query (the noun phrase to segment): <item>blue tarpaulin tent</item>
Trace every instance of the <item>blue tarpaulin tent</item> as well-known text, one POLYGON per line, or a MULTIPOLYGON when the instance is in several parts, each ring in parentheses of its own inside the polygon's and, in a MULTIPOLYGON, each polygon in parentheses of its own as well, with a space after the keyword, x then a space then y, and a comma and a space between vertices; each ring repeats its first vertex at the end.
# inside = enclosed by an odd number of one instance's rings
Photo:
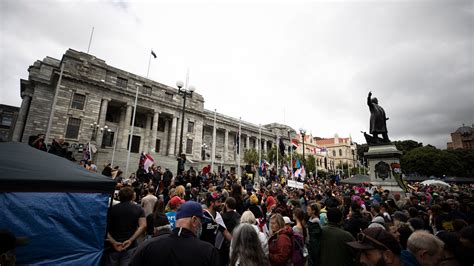
POLYGON ((8 229, 17 236, 27 236, 30 240, 29 244, 16 249, 18 265, 30 264, 41 265, 98 265, 103 251, 104 238, 106 233, 106 225, 109 196, 113 193, 115 181, 107 177, 88 171, 82 167, 61 157, 37 150, 25 144, 17 143, 0 143, 0 229, 8 229))

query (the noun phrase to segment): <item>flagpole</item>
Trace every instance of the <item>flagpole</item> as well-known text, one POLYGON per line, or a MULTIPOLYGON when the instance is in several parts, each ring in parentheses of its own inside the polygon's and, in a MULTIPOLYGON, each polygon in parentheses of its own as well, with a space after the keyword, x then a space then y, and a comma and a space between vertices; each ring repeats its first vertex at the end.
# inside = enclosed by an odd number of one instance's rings
POLYGON ((89 54, 89 52, 93 36, 94 31, 94 27, 92 27, 91 35, 90 38, 87 51, 87 54, 89 54))
POLYGON ((125 174, 127 178, 128 176, 128 172, 130 157, 131 148, 133 136, 134 128, 135 117, 136 115, 137 103, 139 87, 141 84, 136 83, 136 93, 135 98, 134 109, 132 119, 132 124, 130 132, 128 152, 126 166, 125 174))
POLYGON ((260 173, 262 172, 263 175, 261 164, 262 162, 261 155, 261 148, 262 150, 261 143, 261 124, 259 124, 259 141, 258 145, 259 161, 259 170, 260 168, 259 175, 259 184, 260 182, 260 177, 261 177, 260 173))
POLYGON ((216 108, 215 110, 214 116, 213 133, 212 143, 211 160, 211 167, 210 172, 213 173, 214 167, 215 158, 216 140, 216 108))
POLYGON ((116 147, 118 136, 119 129, 118 127, 115 133, 115 137, 113 150, 111 162, 111 167, 113 167, 115 155, 116 147))
POLYGON ((92 155, 90 141, 88 144, 89 156, 89 160, 92 161, 92 157, 93 159, 92 155))
POLYGON ((279 166, 278 162, 279 154, 279 138, 277 134, 276 143, 276 167, 277 177, 279 177, 279 169, 278 165, 279 166))
POLYGON ((148 80, 149 74, 149 72, 151 63, 151 59, 153 51, 152 49, 149 56, 149 62, 147 71, 147 75, 146 77, 148 80))
POLYGON ((293 160, 292 156, 293 152, 293 145, 290 131, 289 133, 290 141, 290 174, 292 178, 293 181, 293 160))
POLYGON ((238 178, 241 178, 241 174, 240 161, 240 152, 241 142, 240 144, 241 140, 241 117, 239 117, 239 125, 238 142, 238 178))

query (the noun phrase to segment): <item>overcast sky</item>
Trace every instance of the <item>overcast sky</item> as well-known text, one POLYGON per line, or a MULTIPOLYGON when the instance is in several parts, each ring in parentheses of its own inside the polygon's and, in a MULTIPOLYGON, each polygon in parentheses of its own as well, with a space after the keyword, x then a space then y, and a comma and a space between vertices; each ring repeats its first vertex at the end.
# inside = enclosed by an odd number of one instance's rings
POLYGON ((104 60, 110 65, 146 77, 150 48, 159 56, 151 62, 150 79, 174 87, 177 80, 184 80, 188 67, 190 71, 190 82, 205 99, 205 108, 258 124, 277 122, 287 124, 295 129, 304 128, 315 136, 333 137, 336 132, 341 137, 352 136, 357 143, 366 143, 360 131, 368 131, 370 114, 366 102, 367 93, 371 90, 390 119, 387 123, 390 139, 395 140, 411 139, 445 149, 451 133, 463 124, 472 125, 474 120, 474 1, 401 1, 204 1, 90 1, 0 0, 0 103, 20 106, 20 79, 28 79, 28 66, 48 56, 59 59, 68 48, 86 52, 92 28, 95 27, 90 53, 104 60))

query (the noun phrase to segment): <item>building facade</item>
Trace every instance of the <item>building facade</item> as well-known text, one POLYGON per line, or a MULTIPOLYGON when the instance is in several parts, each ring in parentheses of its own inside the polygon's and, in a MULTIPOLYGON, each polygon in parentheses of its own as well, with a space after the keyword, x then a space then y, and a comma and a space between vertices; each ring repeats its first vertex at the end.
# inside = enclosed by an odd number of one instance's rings
POLYGON ((12 106, 0 104, 0 142, 5 142, 10 141, 12 140, 13 132, 18 114, 18 113, 20 109, 21 108, 12 106))
POLYGON ((345 138, 340 138, 337 133, 333 138, 322 138, 316 137, 315 140, 316 145, 321 148, 324 148, 326 157, 326 161, 325 166, 327 163, 326 169, 333 171, 337 169, 341 169, 343 166, 346 167, 352 168, 357 166, 357 148, 351 137, 345 138))
MULTIPOLYGON (((196 92, 186 99, 184 122, 182 123, 183 96, 179 94, 177 89, 107 65, 105 61, 89 54, 69 49, 60 60, 49 57, 37 61, 28 69, 29 75, 27 80, 21 80, 21 91, 22 102, 13 136, 13 141, 27 142, 31 137, 41 133, 46 133, 52 109, 53 113, 49 138, 45 141, 50 144, 53 139, 63 138, 77 153, 78 158, 86 142, 93 144, 97 149, 93 157, 100 169, 105 163, 113 161, 113 164, 125 168, 129 141, 131 136, 131 152, 130 169, 136 169, 140 152, 149 152, 158 164, 174 170, 179 149, 181 126, 183 124, 183 133, 182 150, 187 156, 189 164, 198 167, 212 163, 210 158, 214 128, 214 118, 216 123, 216 141, 215 164, 227 168, 237 166, 237 137, 239 129, 239 120, 204 108, 204 97, 196 92), (133 111, 136 91, 138 90, 137 108, 133 111), (131 135, 133 115, 136 111, 132 137, 131 135)), ((286 125, 274 124, 259 126, 242 120, 241 125, 241 163, 243 163, 243 151, 251 147, 264 153, 275 144, 277 137, 281 137, 286 147, 290 142, 287 131, 295 131, 286 125)))
POLYGON ((474 149, 474 123, 471 128, 470 126, 465 126, 463 123, 462 127, 458 128, 455 132, 451 133, 451 137, 452 141, 447 143, 447 149, 474 149))

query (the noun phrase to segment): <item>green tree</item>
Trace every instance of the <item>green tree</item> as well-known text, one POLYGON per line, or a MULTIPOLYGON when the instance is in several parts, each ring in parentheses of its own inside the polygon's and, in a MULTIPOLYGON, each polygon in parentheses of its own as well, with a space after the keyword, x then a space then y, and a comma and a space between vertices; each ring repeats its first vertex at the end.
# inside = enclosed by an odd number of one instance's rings
POLYGON ((254 149, 246 149, 244 152, 244 160, 247 164, 252 165, 258 164, 259 157, 258 152, 254 149))
POLYGON ((419 147, 423 147, 423 144, 415 141, 413 140, 405 140, 401 141, 392 141, 392 144, 394 144, 398 150, 402 151, 404 155, 405 154, 414 149, 419 147))
POLYGON ((314 173, 316 169, 316 160, 314 156, 312 155, 308 155, 306 159, 305 171, 308 172, 306 173, 312 172, 314 173))
POLYGON ((433 176, 440 177, 444 175, 462 175, 459 170, 464 168, 462 163, 461 163, 456 155, 445 150, 440 150, 428 144, 427 146, 415 148, 404 155, 401 159, 401 168, 405 173, 414 174, 418 174, 424 176, 433 176))

